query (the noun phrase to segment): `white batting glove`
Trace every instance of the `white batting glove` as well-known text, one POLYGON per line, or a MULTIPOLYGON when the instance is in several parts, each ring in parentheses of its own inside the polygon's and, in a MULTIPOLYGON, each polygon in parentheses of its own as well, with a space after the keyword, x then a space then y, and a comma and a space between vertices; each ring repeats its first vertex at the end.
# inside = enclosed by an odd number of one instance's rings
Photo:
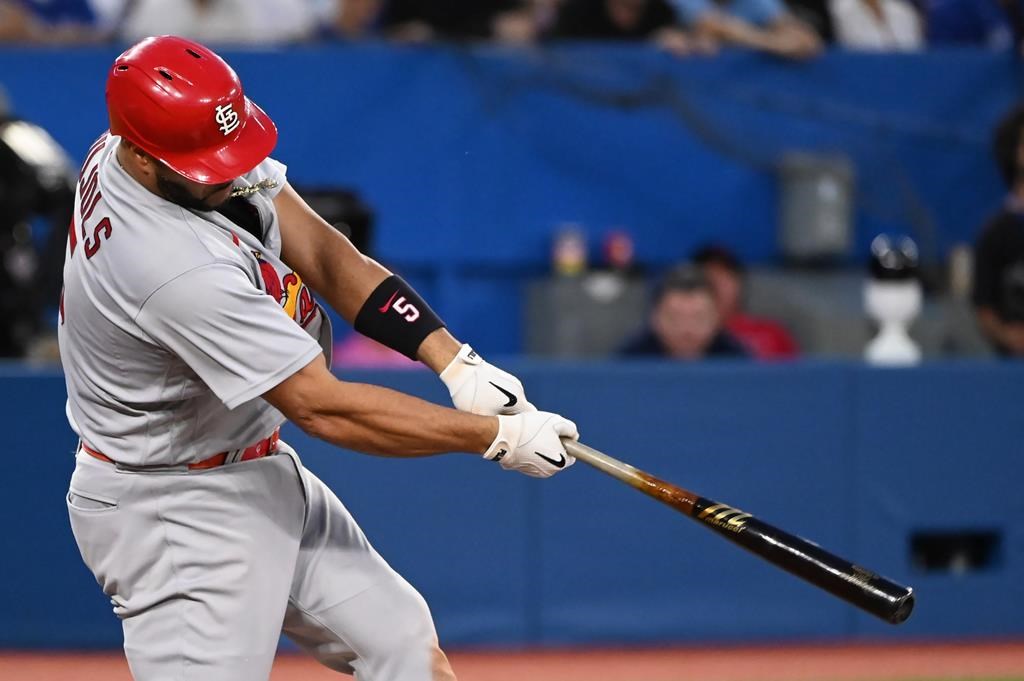
POLYGON ((488 363, 467 344, 463 344, 458 354, 440 374, 440 378, 447 387, 456 409, 480 415, 508 415, 537 410, 527 399, 521 382, 514 376, 488 363))
POLYGON ((575 458, 566 452, 560 438, 568 437, 574 440, 578 439, 578 431, 574 423, 556 414, 548 412, 531 411, 516 415, 497 417, 499 421, 499 431, 494 441, 483 455, 485 459, 497 461, 505 470, 514 470, 532 477, 547 478, 575 463, 575 458))

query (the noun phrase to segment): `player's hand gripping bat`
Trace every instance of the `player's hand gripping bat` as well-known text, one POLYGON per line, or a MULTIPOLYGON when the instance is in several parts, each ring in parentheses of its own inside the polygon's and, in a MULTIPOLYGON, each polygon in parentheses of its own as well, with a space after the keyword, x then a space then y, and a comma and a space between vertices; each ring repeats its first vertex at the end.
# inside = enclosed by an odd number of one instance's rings
POLYGON ((900 624, 909 617, 914 605, 914 596, 911 588, 900 585, 837 556, 806 540, 783 531, 733 507, 700 496, 662 480, 579 442, 563 439, 566 451, 578 459, 662 502, 775 565, 892 624, 900 624))

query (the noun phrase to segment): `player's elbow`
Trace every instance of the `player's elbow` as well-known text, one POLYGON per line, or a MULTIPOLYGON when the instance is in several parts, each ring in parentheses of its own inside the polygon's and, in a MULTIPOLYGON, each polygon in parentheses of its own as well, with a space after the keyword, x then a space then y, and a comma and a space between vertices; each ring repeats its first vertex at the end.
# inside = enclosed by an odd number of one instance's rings
POLYGON ((277 406, 284 416, 309 436, 335 444, 346 444, 349 436, 350 424, 334 395, 315 390, 297 392, 277 406))
POLYGON ((317 418, 316 410, 300 399, 296 399, 274 405, 288 420, 297 426, 304 432, 309 433, 310 429, 315 427, 317 418))
POLYGON ((298 427, 306 434, 317 439, 328 441, 334 441, 332 435, 334 428, 332 428, 332 419, 325 414, 319 412, 311 408, 301 408, 291 415, 285 414, 288 419, 298 427))
POLYGON ((330 420, 326 411, 322 406, 327 401, 326 396, 337 381, 327 369, 324 359, 320 356, 308 365, 265 393, 263 397, 289 420, 310 436, 321 437, 328 430, 330 420))
POLYGON ((316 391, 308 390, 295 390, 277 403, 273 403, 286 418, 302 430, 306 434, 316 438, 329 440, 332 418, 321 406, 323 402, 319 397, 316 391))

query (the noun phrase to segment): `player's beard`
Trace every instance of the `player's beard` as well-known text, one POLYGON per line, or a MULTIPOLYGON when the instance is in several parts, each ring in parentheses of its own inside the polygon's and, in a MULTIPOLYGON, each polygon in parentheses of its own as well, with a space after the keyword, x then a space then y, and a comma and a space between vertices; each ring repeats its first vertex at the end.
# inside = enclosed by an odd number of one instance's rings
POLYGON ((209 198, 232 184, 231 182, 214 185, 209 185, 203 197, 196 197, 184 186, 166 177, 162 171, 155 174, 157 188, 164 199, 190 210, 213 211, 227 200, 229 194, 222 200, 211 203, 209 198))

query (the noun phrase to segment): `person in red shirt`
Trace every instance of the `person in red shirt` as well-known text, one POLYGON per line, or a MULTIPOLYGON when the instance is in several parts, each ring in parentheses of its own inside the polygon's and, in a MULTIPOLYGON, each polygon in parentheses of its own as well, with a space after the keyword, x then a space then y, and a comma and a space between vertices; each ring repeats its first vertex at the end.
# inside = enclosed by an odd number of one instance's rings
POLYGON ((783 325, 771 319, 750 315, 742 310, 745 279, 744 266, 728 248, 716 245, 701 247, 694 255, 692 260, 703 269, 712 286, 717 307, 724 326, 730 333, 748 347, 757 359, 783 359, 795 357, 799 352, 798 345, 783 325))

